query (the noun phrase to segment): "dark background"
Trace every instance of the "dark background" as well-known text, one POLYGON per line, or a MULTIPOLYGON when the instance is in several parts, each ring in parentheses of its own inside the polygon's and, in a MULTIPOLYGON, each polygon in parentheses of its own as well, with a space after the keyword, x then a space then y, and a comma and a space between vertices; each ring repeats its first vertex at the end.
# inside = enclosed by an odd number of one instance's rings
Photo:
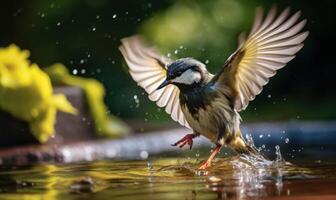
POLYGON ((168 119, 167 115, 153 103, 149 101, 143 90, 137 86, 127 73, 127 69, 120 54, 117 49, 121 38, 138 33, 142 33, 152 42, 158 45, 164 54, 170 53, 174 57, 192 56, 206 63, 210 71, 215 73, 237 46, 237 37, 240 32, 249 30, 253 21, 255 8, 260 5, 267 9, 276 4, 280 11, 290 6, 293 12, 302 10, 302 19, 307 18, 308 22, 305 29, 311 32, 305 43, 305 47, 299 52, 297 57, 292 61, 273 78, 263 91, 243 114, 244 121, 305 120, 331 120, 336 119, 335 90, 336 83, 335 70, 335 34, 334 29, 336 16, 335 11, 336 1, 308 1, 302 0, 288 1, 217 0, 206 1, 202 0, 193 1, 189 0, 162 0, 158 1, 136 0, 111 1, 105 0, 95 0, 25 1, 3 1, 0 10, 0 46, 4 47, 14 43, 24 49, 31 50, 31 61, 43 68, 57 62, 64 63, 72 73, 77 70, 79 76, 94 77, 101 81, 106 87, 106 102, 112 113, 124 118, 136 118, 146 122, 168 119))

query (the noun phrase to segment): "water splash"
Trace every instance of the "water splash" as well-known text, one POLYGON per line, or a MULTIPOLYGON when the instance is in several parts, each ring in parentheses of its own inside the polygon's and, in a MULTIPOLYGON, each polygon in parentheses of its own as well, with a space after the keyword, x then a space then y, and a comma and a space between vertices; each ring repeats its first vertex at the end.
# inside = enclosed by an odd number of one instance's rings
POLYGON ((280 149, 280 146, 278 145, 276 145, 275 148, 276 149, 275 154, 276 156, 275 163, 281 163, 285 161, 283 159, 282 156, 280 149))
MULTIPOLYGON (((283 158, 279 147, 278 145, 275 147, 276 151, 275 153, 276 157, 274 161, 266 159, 260 154, 260 156, 256 155, 240 155, 217 160, 213 164, 207 171, 202 173, 198 172, 194 174, 201 176, 208 176, 209 181, 215 181, 216 183, 225 181, 225 176, 230 176, 234 180, 239 192, 236 193, 237 197, 239 198, 258 197, 267 196, 267 192, 266 189, 272 184, 274 185, 277 194, 281 194, 283 186, 283 181, 285 172, 284 171, 288 166, 292 166, 291 164, 286 162, 283 158), (223 173, 225 174, 223 179, 223 173)), ((255 148, 254 142, 252 136, 247 134, 246 139, 247 144, 253 148, 255 148)))

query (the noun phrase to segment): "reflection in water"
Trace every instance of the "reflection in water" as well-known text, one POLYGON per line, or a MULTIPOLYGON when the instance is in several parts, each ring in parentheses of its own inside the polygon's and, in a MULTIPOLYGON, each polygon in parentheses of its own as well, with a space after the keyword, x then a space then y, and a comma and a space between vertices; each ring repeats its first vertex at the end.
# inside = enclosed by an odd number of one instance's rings
POLYGON ((215 160, 212 166, 206 171, 197 169, 201 161, 197 160, 177 158, 155 159, 148 161, 104 161, 62 165, 42 165, 19 167, 9 167, 1 166, 0 171, 0 199, 80 199, 84 198, 99 199, 216 199, 256 197, 298 195, 319 195, 328 194, 336 195, 336 192, 326 185, 335 184, 336 172, 335 163, 315 163, 301 167, 287 163, 279 157, 275 162, 244 156, 235 156, 215 160), (316 190, 309 190, 313 186, 316 190))

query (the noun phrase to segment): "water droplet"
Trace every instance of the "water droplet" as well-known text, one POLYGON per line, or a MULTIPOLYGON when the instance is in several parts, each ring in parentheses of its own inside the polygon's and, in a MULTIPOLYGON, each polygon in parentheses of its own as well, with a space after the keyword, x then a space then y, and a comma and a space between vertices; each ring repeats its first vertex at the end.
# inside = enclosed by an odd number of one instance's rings
POLYGON ((112 17, 114 20, 117 16, 117 14, 114 14, 112 17))
POLYGON ((86 70, 85 69, 81 69, 81 74, 85 74, 86 72, 86 70))
POLYGON ((43 14, 42 12, 40 16, 42 17, 40 18, 42 18, 46 17, 45 16, 44 12, 43 14))
POLYGON ((85 61, 83 60, 85 59, 81 59, 80 62, 80 64, 84 64, 85 61))
POLYGON ((147 159, 149 155, 147 151, 141 151, 140 154, 141 159, 147 159))
POLYGON ((61 22, 59 22, 55 25, 60 26, 61 24, 61 22))
POLYGON ((96 19, 100 19, 100 16, 98 15, 97 14, 96 19))
POLYGON ((289 142, 289 138, 285 138, 285 143, 288 144, 289 142))
POLYGON ((174 52, 174 54, 178 54, 178 50, 176 49, 174 52))
POLYGON ((137 95, 134 95, 133 97, 136 104, 136 108, 138 108, 140 104, 140 102, 137 95))
POLYGON ((205 64, 209 64, 209 60, 207 60, 206 59, 205 64))
POLYGON ((168 52, 167 57, 171 57, 171 53, 169 53, 168 52))
POLYGON ((148 170, 152 170, 153 168, 153 167, 152 163, 148 162, 147 163, 147 168, 148 170))
POLYGON ((287 189, 286 193, 288 197, 289 195, 290 197, 290 189, 287 189))
POLYGON ((260 133, 259 138, 263 138, 263 136, 265 135, 261 134, 260 133))
POLYGON ((275 146, 276 152, 275 151, 276 156, 276 160, 274 161, 278 162, 281 162, 282 161, 282 157, 280 149, 280 146, 278 145, 275 146))
POLYGON ((223 179, 218 178, 214 176, 210 176, 212 177, 209 177, 209 180, 212 182, 218 182, 222 180, 223 179))
POLYGON ((77 75, 78 74, 78 70, 77 69, 73 69, 72 73, 73 75, 77 75))
POLYGON ((97 30, 96 29, 94 26, 92 29, 93 32, 97 30))

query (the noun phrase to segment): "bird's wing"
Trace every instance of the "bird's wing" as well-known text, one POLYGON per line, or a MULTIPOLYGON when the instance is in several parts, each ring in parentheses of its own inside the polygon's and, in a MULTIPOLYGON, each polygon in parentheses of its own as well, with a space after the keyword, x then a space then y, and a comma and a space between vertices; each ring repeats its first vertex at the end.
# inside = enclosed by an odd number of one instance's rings
POLYGON ((274 6, 264 19, 263 14, 263 10, 258 7, 256 14, 253 27, 247 39, 242 34, 239 38, 239 47, 228 59, 219 73, 212 79, 212 83, 218 88, 228 87, 233 91, 232 98, 232 106, 238 111, 244 110, 252 99, 262 91, 264 85, 268 83, 270 77, 274 76, 277 70, 285 66, 288 62, 294 58, 296 53, 303 47, 303 42, 308 35, 308 31, 299 33, 303 28, 307 20, 298 21, 301 14, 300 10, 290 17, 289 15, 290 9, 288 8, 281 13, 280 15, 276 16, 276 10, 274 6))
POLYGON ((173 120, 178 121, 182 125, 188 128, 191 128, 187 122, 181 109, 179 97, 180 92, 178 88, 173 85, 169 85, 160 90, 156 90, 161 83, 166 79, 166 69, 168 64, 173 62, 168 58, 159 54, 156 49, 152 47, 145 43, 143 39, 139 36, 132 36, 127 38, 123 38, 121 41, 122 44, 119 48, 127 63, 129 67, 129 72, 132 77, 149 95, 149 99, 156 102, 159 107, 165 107, 165 111, 170 114, 173 120))

